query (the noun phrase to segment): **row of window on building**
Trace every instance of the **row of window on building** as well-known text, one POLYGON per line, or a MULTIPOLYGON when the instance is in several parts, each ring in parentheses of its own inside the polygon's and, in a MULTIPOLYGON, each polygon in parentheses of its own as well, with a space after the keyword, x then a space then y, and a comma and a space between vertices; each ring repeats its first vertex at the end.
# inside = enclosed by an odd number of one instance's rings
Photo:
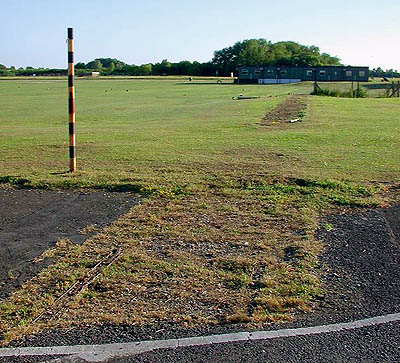
MULTIPOLYGON (((346 70, 345 73, 347 77, 349 77, 353 76, 353 71, 349 70, 346 70)), ((313 75, 314 70, 306 70, 307 77, 313 75)), ((360 77, 364 77, 366 76, 366 72, 364 71, 359 71, 359 75, 360 77)), ((326 75, 326 70, 320 70, 319 72, 320 76, 322 76, 326 75)), ((256 69, 254 72, 255 75, 259 75, 261 74, 261 70, 260 69, 256 69)), ((246 69, 242 69, 242 75, 246 75, 248 74, 248 70, 246 69)), ((284 70, 280 70, 280 74, 282 75, 286 75, 288 71, 284 70)), ((274 71, 272 70, 267 70, 267 74, 273 74, 274 71)), ((335 75, 337 75, 337 73, 335 70, 335 75)))

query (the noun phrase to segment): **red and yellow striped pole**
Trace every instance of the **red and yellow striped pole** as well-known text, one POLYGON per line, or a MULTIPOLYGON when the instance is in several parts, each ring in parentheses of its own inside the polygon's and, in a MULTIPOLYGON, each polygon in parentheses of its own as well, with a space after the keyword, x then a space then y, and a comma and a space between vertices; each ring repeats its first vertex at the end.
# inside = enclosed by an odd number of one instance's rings
POLYGON ((74 79, 74 47, 73 32, 73 28, 68 28, 68 80, 69 102, 69 147, 70 169, 71 173, 76 171, 75 136, 75 102, 74 79))

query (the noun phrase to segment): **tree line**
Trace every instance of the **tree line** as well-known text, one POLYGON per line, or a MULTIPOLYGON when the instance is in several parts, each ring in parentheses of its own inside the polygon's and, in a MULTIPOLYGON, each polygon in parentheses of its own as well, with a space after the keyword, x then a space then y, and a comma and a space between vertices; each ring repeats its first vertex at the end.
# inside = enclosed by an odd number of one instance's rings
MULTIPOLYGON (((165 59, 160 62, 138 65, 129 65, 120 60, 113 58, 97 58, 87 63, 80 62, 75 65, 75 71, 77 76, 89 75, 94 71, 100 72, 101 75, 129 76, 170 75, 207 76, 231 76, 231 71, 235 73, 238 67, 242 65, 252 66, 257 65, 272 66, 276 65, 289 66, 308 66, 341 65, 339 58, 332 56, 327 53, 321 53, 319 48, 315 46, 307 46, 291 41, 273 43, 265 39, 251 39, 238 42, 231 46, 215 51, 211 61, 202 63, 198 62, 182 61, 174 63, 165 59)), ((6 67, 0 64, 0 76, 50 76, 57 75, 62 76, 67 74, 66 69, 35 68, 31 67, 22 68, 6 67)), ((400 73, 395 70, 389 70, 383 71, 380 67, 370 71, 370 77, 400 77, 400 73)))
POLYGON ((384 70, 380 67, 376 68, 373 68, 373 69, 369 71, 369 76, 374 78, 375 77, 379 78, 383 77, 390 78, 396 77, 394 78, 400 78, 400 72, 396 70, 390 69, 384 70))

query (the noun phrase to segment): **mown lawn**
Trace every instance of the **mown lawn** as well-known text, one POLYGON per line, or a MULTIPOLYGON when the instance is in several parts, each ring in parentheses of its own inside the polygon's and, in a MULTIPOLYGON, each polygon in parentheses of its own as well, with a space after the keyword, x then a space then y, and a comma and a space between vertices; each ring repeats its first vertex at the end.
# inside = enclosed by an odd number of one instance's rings
POLYGON ((260 126, 263 115, 284 100, 288 94, 310 93, 312 83, 272 86, 216 84, 214 80, 169 80, 82 80, 77 82, 77 118, 78 172, 74 175, 68 174, 67 143, 67 94, 65 81, 0 81, 0 168, 0 181, 14 185, 59 188, 99 188, 139 191, 144 199, 126 215, 79 246, 71 246, 64 240, 42 257, 56 256, 58 261, 0 304, 0 320, 5 342, 15 337, 45 329, 104 323, 199 325, 244 322, 252 325, 291 319, 296 313, 311 311, 318 298, 324 293, 319 276, 318 257, 324 246, 313 238, 319 215, 349 208, 367 208, 396 201, 397 197, 392 185, 398 183, 400 134, 400 99, 354 99, 311 97, 301 122, 260 126), (92 267, 111 253, 116 253, 116 259, 100 271, 95 283, 89 284, 92 267), (248 100, 232 100, 240 94, 261 98, 248 100), (42 313, 47 310, 59 311, 56 315, 42 313), (65 295, 61 304, 56 298, 65 295), (72 285, 77 287, 63 295, 72 285))
MULTIPOLYGON (((235 155, 229 156, 230 151, 236 153, 242 149, 257 147, 265 141, 266 135, 258 135, 257 126, 262 115, 290 92, 308 91, 309 85, 271 88, 237 86, 230 84, 219 85, 207 82, 163 81, 77 81, 77 126, 79 179, 95 178, 107 174, 117 180, 125 177, 126 172, 129 176, 151 177, 156 176, 154 172, 147 173, 147 168, 166 164, 203 162, 207 163, 220 158, 221 153, 226 153, 228 159, 236 159, 235 155), (247 102, 233 101, 232 97, 240 94, 255 95, 265 97, 272 95, 271 99, 247 102)), ((19 176, 34 179, 59 181, 60 177, 52 178, 50 173, 67 171, 67 141, 66 84, 61 81, 7 82, 0 83, 2 135, 2 147, 5 152, 1 157, 3 175, 14 175, 17 168, 19 176)))

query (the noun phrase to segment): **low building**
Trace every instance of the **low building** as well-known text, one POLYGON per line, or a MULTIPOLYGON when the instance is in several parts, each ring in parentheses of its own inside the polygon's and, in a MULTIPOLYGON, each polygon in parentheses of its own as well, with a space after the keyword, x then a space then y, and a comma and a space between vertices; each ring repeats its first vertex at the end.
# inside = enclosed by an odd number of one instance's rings
POLYGON ((302 81, 317 81, 321 82, 326 81, 353 81, 368 82, 369 68, 367 67, 339 66, 324 66, 302 67, 272 66, 242 66, 238 68, 238 77, 236 81, 238 83, 278 84, 301 82, 302 81))

